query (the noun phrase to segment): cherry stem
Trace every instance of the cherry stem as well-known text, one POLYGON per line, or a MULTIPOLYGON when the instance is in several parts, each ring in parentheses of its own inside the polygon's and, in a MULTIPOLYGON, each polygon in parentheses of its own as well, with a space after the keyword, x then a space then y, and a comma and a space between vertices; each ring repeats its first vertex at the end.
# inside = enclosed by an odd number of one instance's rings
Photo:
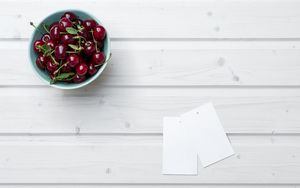
POLYGON ((81 47, 81 38, 78 34, 79 37, 78 40, 79 38, 78 43, 80 49, 81 47))
POLYGON ((49 53, 50 56, 53 52, 54 53, 55 50, 53 50, 49 53))
POLYGON ((45 33, 41 32, 41 30, 37 27, 35 26, 33 22, 30 22, 31 27, 32 26, 37 30, 43 35, 45 33))
POLYGON ((92 37, 95 44, 96 50, 96 52, 99 52, 97 42, 94 37, 93 32, 94 31, 89 31, 92 33, 92 37))
POLYGON ((85 37, 78 35, 74 38, 77 39, 77 38, 80 39, 84 39, 86 42, 87 40, 85 37))
POLYGON ((50 56, 50 57, 55 64, 58 65, 59 65, 59 64, 52 55, 51 53, 50 56))
POLYGON ((54 74, 57 74, 60 70, 62 68, 64 68, 62 67, 70 62, 67 62, 63 64, 55 71, 54 70, 54 74))
POLYGON ((47 28, 45 23, 42 24, 45 31, 49 34, 50 34, 50 32, 47 28))

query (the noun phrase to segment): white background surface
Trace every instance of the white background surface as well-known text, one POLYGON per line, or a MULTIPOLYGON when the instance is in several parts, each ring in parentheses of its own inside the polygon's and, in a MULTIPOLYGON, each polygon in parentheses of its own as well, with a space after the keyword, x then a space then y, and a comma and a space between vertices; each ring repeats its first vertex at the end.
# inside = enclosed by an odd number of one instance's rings
POLYGON ((84 1, 32 0, 16 1, 0 0, 0 156, 0 187, 37 188, 98 187, 196 187, 226 188, 231 187, 297 187, 300 183, 300 22, 300 1, 294 0, 185 0, 167 1, 149 0, 145 1, 135 0, 104 1, 88 0, 84 1), (61 91, 44 85, 34 74, 29 65, 27 56, 28 46, 28 39, 32 31, 28 21, 39 22, 43 17, 56 10, 66 8, 77 8, 86 10, 95 15, 104 23, 112 38, 112 59, 103 76, 94 83, 83 89, 72 91, 61 91), (162 148, 162 116, 178 115, 209 100, 215 104, 217 112, 234 148, 236 155, 211 167, 197 176, 167 176, 161 174, 162 148))

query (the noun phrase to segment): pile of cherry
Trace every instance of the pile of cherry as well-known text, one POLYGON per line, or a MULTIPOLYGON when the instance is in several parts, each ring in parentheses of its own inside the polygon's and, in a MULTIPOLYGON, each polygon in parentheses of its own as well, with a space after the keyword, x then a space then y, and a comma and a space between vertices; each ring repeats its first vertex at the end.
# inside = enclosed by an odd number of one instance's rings
POLYGON ((106 34, 105 28, 97 23, 95 20, 81 20, 73 12, 65 12, 59 21, 53 23, 49 26, 42 24, 38 29, 31 23, 42 35, 42 39, 34 41, 33 46, 35 52, 37 53, 36 64, 39 68, 46 71, 49 75, 51 79, 51 84, 59 81, 62 82, 71 82, 78 83, 83 81, 97 73, 98 69, 105 63, 105 55, 102 50, 103 44, 106 34))

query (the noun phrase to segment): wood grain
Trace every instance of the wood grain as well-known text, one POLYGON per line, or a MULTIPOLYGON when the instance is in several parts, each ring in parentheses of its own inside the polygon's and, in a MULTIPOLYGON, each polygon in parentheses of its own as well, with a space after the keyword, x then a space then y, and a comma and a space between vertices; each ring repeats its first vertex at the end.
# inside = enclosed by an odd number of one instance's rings
POLYGON ((7 188, 101 188, 105 187, 110 188, 153 188, 151 187, 158 188, 180 188, 184 187, 191 188, 241 188, 271 188, 275 186, 277 187, 275 188, 299 188, 299 185, 279 185, 271 184, 273 185, 259 184, 245 185, 227 184, 223 185, 219 184, 220 185, 204 184, 104 184, 100 183, 94 184, 78 184, 74 183, 68 184, 59 184, 55 183, 53 184, 0 184, 0 187, 7 188))
POLYGON ((83 188, 106 187, 117 188, 142 187, 172 188, 170 187, 247 188, 297 188, 300 184, 300 86, 300 0, 218 0, 214 1, 204 0, 125 0, 73 0, 0 0, 0 58, 0 188, 83 188), (104 24, 112 38, 112 48, 113 56, 109 66, 100 79, 85 88, 73 91, 63 91, 48 87, 33 74, 28 61, 28 39, 33 30, 29 25, 29 21, 39 22, 43 17, 57 9, 84 9, 99 18, 104 24), (212 101, 236 153, 237 154, 200 172, 198 176, 167 176, 161 174, 162 130, 162 117, 167 116, 176 116, 207 101, 212 101))
POLYGON ((78 184, 74 183, 68 184, 59 184, 53 183, 55 184, 4 184, 0 185, 1 188, 55 188, 101 188, 105 187, 110 188, 153 188, 151 187, 158 188, 180 188, 184 187, 191 188, 271 188, 275 186, 277 188, 299 188, 299 185, 294 184, 292 185, 277 185, 273 184, 269 185, 263 184, 254 184, 250 185, 242 184, 244 185, 228 184, 220 185, 212 184, 107 184, 103 183, 89 184, 78 184))
MULTIPOLYGON (((201 86, 205 85, 216 86, 300 86, 300 58, 299 54, 300 46, 300 42, 234 42, 230 43, 224 42, 184 42, 176 43, 167 41, 163 42, 123 41, 119 41, 112 44, 112 51, 113 55, 110 64, 101 77, 101 85, 128 86, 201 86)), ((28 57, 28 44, 24 41, 18 41, 12 42, 2 41, 0 44, 0 54, 3 62, 0 67, 0 86, 19 85, 46 85, 39 80, 31 69, 28 57)))
POLYGON ((236 136, 230 137, 231 142, 236 153, 236 155, 199 172, 199 176, 167 176, 161 174, 161 149, 162 136, 112 136, 62 137, 58 136, 42 137, 26 137, 0 137, 0 183, 115 183, 145 183, 154 184, 158 183, 215 184, 229 183, 230 184, 265 184, 270 183, 287 184, 300 184, 299 180, 300 168, 299 163, 300 147, 299 148, 300 141, 298 136, 251 136, 245 137, 236 136))
POLYGON ((39 22, 44 17, 57 10, 74 8, 88 11, 100 19, 104 24, 113 38, 209 38, 216 38, 220 39, 229 38, 300 38, 300 15, 299 10, 300 2, 293 0, 274 0, 271 4, 269 0, 253 1, 238 0, 220 1, 215 1, 203 0, 199 1, 191 0, 179 0, 174 2, 167 0, 147 0, 143 1, 135 0, 129 0, 125 1, 119 0, 106 0, 98 1, 90 0, 86 1, 54 0, 41 1, 37 0, 23 0, 21 6, 19 1, 2 0, 0 11, 0 22, 9 24, 11 27, 0 27, 0 38, 29 38, 32 28, 27 24, 31 21, 39 22))
POLYGON ((213 102, 223 125, 227 133, 300 133, 300 119, 299 115, 300 109, 300 89, 294 88, 191 88, 121 87, 107 87, 98 85, 98 81, 82 90, 70 91, 62 91, 46 87, 38 88, 0 88, 0 116, 1 120, 0 133, 46 133, 66 133, 71 134, 86 133, 90 134, 105 133, 127 133, 162 134, 162 120, 164 116, 177 116, 200 105, 205 102, 209 101, 213 102))

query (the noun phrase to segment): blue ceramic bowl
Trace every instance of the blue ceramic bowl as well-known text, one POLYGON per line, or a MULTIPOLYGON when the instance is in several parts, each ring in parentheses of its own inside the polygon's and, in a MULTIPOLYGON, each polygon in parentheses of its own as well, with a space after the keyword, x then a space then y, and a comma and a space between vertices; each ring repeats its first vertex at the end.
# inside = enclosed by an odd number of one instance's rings
MULTIPOLYGON (((50 80, 51 80, 47 72, 44 71, 38 68, 35 62, 37 57, 37 55, 34 51, 33 49, 33 45, 34 41, 41 38, 43 36, 36 30, 35 29, 30 39, 29 45, 29 59, 31 66, 33 69, 35 73, 37 73, 38 77, 39 77, 49 85, 60 89, 73 89, 80 88, 92 82, 97 78, 98 78, 103 71, 107 65, 110 55, 110 40, 108 34, 106 30, 106 37, 104 40, 103 46, 103 50, 106 56, 106 60, 105 62, 100 68, 96 74, 91 77, 80 83, 71 83, 57 82, 53 84, 50 84, 50 80)), ((38 28, 42 28, 41 24, 44 23, 47 25, 49 25, 59 20, 64 13, 65 12, 69 11, 75 13, 79 18, 83 20, 88 19, 93 19, 99 23, 100 25, 101 23, 98 19, 87 13, 79 10, 61 10, 63 11, 58 11, 52 14, 51 14, 41 21, 37 26, 38 28)))

